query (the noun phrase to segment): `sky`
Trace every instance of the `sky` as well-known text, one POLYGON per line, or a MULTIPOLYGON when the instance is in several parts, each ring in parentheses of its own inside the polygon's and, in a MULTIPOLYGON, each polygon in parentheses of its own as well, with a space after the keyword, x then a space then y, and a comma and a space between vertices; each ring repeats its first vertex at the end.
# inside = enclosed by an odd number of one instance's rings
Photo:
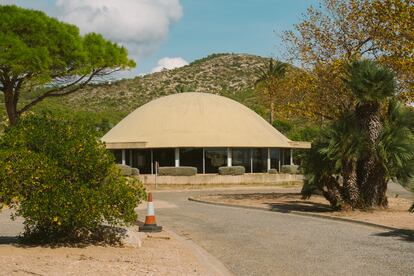
POLYGON ((137 62, 137 67, 128 72, 124 72, 118 77, 129 77, 159 71, 165 68, 170 69, 186 65, 192 61, 214 53, 245 53, 269 57, 282 58, 284 50, 280 37, 281 31, 293 29, 293 25, 301 21, 302 15, 310 5, 317 6, 318 0, 160 0, 6 0, 0 0, 0 4, 14 4, 22 7, 42 10, 49 15, 63 21, 77 25, 80 29, 81 33, 96 32, 101 34, 106 38, 125 46, 128 50, 130 57, 137 62))

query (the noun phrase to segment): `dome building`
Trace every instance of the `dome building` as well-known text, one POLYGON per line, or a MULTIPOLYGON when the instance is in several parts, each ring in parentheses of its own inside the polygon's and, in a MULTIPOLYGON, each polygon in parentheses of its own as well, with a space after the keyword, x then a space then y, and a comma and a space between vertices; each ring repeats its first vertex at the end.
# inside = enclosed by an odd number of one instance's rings
POLYGON ((292 149, 303 149, 310 148, 310 142, 299 142, 291 141, 273 127, 260 116, 245 106, 228 98, 208 93, 198 93, 192 92, 175 94, 156 99, 138 108, 127 116, 108 132, 101 140, 105 143, 107 148, 113 151, 118 163, 129 165, 138 168, 142 174, 154 174, 156 161, 160 167, 169 166, 191 166, 197 168, 198 173, 217 173, 220 166, 244 166, 247 173, 264 173, 273 168, 280 170, 281 165, 292 163, 292 149))

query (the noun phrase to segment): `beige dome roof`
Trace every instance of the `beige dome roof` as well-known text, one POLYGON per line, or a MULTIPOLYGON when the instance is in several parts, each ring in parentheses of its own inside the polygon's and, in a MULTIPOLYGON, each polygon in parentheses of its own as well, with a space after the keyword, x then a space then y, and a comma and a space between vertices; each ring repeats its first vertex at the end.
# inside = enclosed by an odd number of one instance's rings
POLYGON ((208 93, 192 93, 176 94, 162 97, 152 101, 136 109, 121 121, 102 138, 108 148, 155 148, 178 147, 270 147, 295 148, 309 148, 311 144, 303 142, 292 142, 253 111, 241 104, 228 98, 208 93))

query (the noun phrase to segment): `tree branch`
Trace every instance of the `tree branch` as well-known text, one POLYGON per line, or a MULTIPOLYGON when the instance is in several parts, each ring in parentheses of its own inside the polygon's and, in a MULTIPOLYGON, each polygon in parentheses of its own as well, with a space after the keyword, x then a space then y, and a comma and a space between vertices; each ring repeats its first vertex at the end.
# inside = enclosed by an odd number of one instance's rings
POLYGON ((45 98, 50 97, 57 97, 71 94, 84 87, 98 74, 104 69, 95 69, 86 80, 82 82, 82 80, 84 80, 87 75, 86 74, 82 76, 75 81, 65 86, 61 87, 57 87, 46 92, 39 96, 19 110, 18 112, 20 115, 38 103, 44 100, 45 98))

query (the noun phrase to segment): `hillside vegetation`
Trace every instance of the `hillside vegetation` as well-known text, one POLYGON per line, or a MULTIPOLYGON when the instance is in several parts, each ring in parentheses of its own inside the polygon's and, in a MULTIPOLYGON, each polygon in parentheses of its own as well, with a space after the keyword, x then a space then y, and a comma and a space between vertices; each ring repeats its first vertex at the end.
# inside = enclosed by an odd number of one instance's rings
MULTIPOLYGON (((268 59, 263 57, 243 54, 214 54, 207 57, 197 60, 186 66, 180 68, 139 76, 133 79, 126 79, 98 84, 90 85, 84 89, 70 96, 58 98, 48 99, 35 107, 34 111, 47 110, 54 112, 63 113, 71 116, 75 115, 91 122, 104 130, 108 129, 129 113, 138 107, 156 98, 169 94, 189 92, 201 92, 214 93, 232 98, 248 106, 265 117, 266 111, 264 106, 260 104, 257 94, 254 90, 254 85, 260 68, 266 66, 268 59)), ((6 120, 4 115, 1 120, 6 120)), ((23 104, 25 99, 21 99, 23 104)))

